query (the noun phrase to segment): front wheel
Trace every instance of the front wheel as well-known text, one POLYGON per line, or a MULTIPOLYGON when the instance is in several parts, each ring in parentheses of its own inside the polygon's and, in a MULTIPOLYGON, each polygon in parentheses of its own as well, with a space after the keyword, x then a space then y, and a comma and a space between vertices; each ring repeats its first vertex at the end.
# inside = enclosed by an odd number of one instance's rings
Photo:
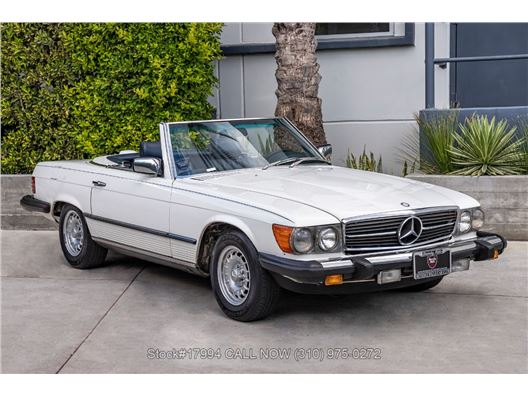
POLYGON ((246 236, 242 232, 232 231, 220 236, 216 242, 212 253, 210 273, 212 286, 217 302, 225 314, 234 320, 246 322, 258 320, 268 316, 277 305, 280 294, 280 288, 268 272, 260 266, 256 249, 246 236))
POLYGON ((77 208, 71 205, 65 205, 62 209, 59 224, 60 243, 64 255, 71 266, 78 269, 86 269, 99 266, 104 263, 107 253, 107 249, 95 243, 90 236, 85 219, 81 211, 77 208))

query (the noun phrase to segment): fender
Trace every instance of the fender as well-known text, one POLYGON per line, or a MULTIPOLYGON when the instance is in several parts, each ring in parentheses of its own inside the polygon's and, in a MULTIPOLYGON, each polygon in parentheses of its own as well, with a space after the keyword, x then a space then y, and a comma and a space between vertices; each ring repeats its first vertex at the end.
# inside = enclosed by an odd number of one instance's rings
POLYGON ((254 233, 248 225, 240 219, 236 217, 231 215, 222 214, 218 214, 211 217, 207 223, 203 228, 200 234, 199 238, 197 242, 197 247, 195 255, 195 262, 197 263, 199 259, 198 255, 200 254, 200 248, 203 238, 205 232, 209 227, 211 225, 217 223, 222 223, 230 225, 239 229, 249 238, 253 245, 257 247, 256 238, 254 233))
MULTIPOLYGON (((80 209, 83 213, 86 212, 91 213, 91 208, 90 201, 84 204, 77 198, 74 195, 63 192, 59 193, 51 203, 51 207, 50 216, 54 219, 54 210, 57 203, 62 202, 72 205, 80 209)), ((90 189, 90 196, 91 194, 91 187, 90 189)))

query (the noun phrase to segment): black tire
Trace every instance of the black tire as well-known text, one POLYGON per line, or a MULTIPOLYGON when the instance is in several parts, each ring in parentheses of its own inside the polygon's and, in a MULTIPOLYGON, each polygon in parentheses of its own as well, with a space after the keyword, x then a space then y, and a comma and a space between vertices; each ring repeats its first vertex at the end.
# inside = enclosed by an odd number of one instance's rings
POLYGON ((84 217, 81 211, 77 208, 68 204, 62 207, 59 224, 59 234, 61 247, 65 257, 71 266, 77 269, 87 269, 97 267, 103 265, 107 254, 107 249, 95 243, 91 237, 84 217), (65 222, 72 212, 76 213, 82 225, 82 247, 80 247, 79 253, 75 255, 68 250, 65 234, 65 222))
POLYGON ((258 254, 255 248, 249 239, 242 233, 238 231, 231 231, 220 236, 214 246, 211 258, 210 275, 212 287, 216 300, 223 311, 229 318, 243 322, 255 321, 266 317, 274 310, 280 298, 281 289, 269 273, 261 267, 258 258, 258 254), (234 248, 238 249, 245 256, 250 279, 249 291, 244 301, 239 305, 234 305, 227 300, 222 291, 218 274, 219 261, 224 251, 234 248))
POLYGON ((399 291, 410 292, 419 292, 427 290, 432 288, 436 286, 442 281, 443 277, 436 279, 419 284, 399 289, 398 288, 399 291))

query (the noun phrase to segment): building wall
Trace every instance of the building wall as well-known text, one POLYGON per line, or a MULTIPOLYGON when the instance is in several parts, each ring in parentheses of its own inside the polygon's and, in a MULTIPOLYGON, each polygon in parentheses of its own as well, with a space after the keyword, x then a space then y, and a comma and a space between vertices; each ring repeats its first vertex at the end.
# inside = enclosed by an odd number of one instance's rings
MULTIPOLYGON (((382 155, 385 172, 400 175, 399 149, 406 135, 418 135, 412 115, 424 108, 425 92, 425 73, 424 58, 425 54, 424 23, 416 23, 415 28, 415 46, 324 50, 318 51, 321 79, 319 95, 322 99, 322 107, 325 130, 328 140, 334 147, 333 162, 337 165, 344 165, 348 149, 359 155, 365 146, 377 156, 382 155)), ((219 89, 213 101, 217 108, 218 118, 257 117, 273 116, 276 104, 275 90, 277 86, 274 73, 277 65, 272 53, 227 56, 218 63, 217 71, 220 81, 219 89)), ((221 44, 274 43, 274 38, 271 32, 272 23, 229 23, 224 27, 221 44)), ((449 104, 449 68, 441 69, 437 67, 435 79, 436 85, 436 108, 447 108, 449 104)), ((437 57, 449 57, 449 23, 437 23, 435 35, 437 57)))

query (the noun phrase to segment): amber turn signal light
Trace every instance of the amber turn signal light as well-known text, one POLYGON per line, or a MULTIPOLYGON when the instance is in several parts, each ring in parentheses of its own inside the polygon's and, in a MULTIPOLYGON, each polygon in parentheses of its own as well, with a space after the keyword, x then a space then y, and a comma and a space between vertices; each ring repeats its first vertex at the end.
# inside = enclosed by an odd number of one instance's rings
POLYGON ((499 256, 499 251, 496 249, 494 249, 493 252, 493 259, 497 259, 499 256))
POLYGON ((277 243, 282 251, 286 253, 293 253, 293 250, 290 244, 290 238, 293 228, 291 227, 274 224, 272 225, 273 233, 277 243))
POLYGON ((325 285, 328 286, 334 285, 338 285, 343 283, 343 275, 341 274, 337 274, 333 275, 327 275, 325 278, 325 285))

